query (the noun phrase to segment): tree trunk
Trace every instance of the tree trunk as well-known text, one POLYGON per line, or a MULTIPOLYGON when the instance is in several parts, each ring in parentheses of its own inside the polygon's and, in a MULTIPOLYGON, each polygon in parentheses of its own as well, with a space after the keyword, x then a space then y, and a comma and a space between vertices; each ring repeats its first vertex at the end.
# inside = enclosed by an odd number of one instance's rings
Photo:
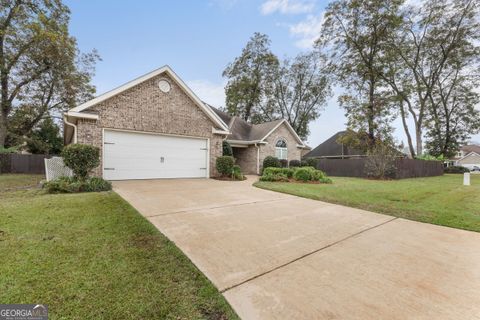
POLYGON ((375 114, 374 116, 375 109, 374 111, 375 89, 375 81, 371 75, 370 79, 369 92, 369 101, 367 118, 368 122, 368 128, 369 144, 372 148, 375 142, 375 127, 374 120, 375 114))
POLYGON ((415 150, 413 144, 411 135, 409 131, 408 126, 406 119, 406 114, 404 109, 403 102, 400 102, 400 107, 402 124, 406 135, 407 136, 407 140, 410 153, 412 159, 415 158, 415 150))
POLYGON ((418 123, 415 128, 416 138, 416 145, 417 155, 420 156, 423 154, 423 150, 422 135, 422 130, 420 125, 418 123))
POLYGON ((6 145, 5 144, 7 133, 7 128, 6 117, 3 116, 3 114, 0 114, 0 148, 2 148, 6 145))

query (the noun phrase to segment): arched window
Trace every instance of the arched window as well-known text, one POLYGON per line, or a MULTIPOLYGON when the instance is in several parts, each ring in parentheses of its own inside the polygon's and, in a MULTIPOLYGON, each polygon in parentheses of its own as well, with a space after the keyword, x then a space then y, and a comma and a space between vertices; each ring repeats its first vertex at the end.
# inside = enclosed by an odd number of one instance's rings
POLYGON ((276 157, 279 159, 287 159, 287 144, 285 140, 283 139, 279 139, 276 143, 276 157))

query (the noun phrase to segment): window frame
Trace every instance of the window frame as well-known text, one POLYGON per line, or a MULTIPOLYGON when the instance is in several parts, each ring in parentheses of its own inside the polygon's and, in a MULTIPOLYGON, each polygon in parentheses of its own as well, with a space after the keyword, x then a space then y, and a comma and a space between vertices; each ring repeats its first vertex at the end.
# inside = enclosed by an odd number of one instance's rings
POLYGON ((275 144, 275 157, 276 157, 281 160, 288 160, 288 145, 285 138, 278 138, 275 144), (285 145, 285 147, 280 147, 277 145, 281 142, 283 142, 283 145, 285 145))

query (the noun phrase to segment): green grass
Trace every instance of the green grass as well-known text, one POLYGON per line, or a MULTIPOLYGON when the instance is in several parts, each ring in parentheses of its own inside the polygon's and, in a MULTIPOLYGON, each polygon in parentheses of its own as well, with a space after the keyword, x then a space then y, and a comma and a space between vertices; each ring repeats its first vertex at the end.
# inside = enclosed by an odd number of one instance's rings
POLYGON ((356 178, 332 177, 334 184, 307 184, 295 183, 261 182, 254 183, 257 187, 290 194, 312 199, 354 207, 408 219, 480 232, 480 175, 472 175, 472 186, 463 186, 463 175, 443 175, 445 176, 387 181, 381 181, 356 178))
POLYGON ((18 174, 0 174, 0 192, 11 191, 18 189, 23 189, 38 186, 41 180, 46 178, 44 175, 40 175, 18 174))
POLYGON ((36 179, 31 176, 0 175, 0 235, 0 303, 40 303, 49 305, 50 319, 238 319, 233 311, 218 291, 182 253, 178 248, 114 192, 59 195, 48 195, 37 189, 8 191, 21 186, 21 181, 28 185, 36 179))

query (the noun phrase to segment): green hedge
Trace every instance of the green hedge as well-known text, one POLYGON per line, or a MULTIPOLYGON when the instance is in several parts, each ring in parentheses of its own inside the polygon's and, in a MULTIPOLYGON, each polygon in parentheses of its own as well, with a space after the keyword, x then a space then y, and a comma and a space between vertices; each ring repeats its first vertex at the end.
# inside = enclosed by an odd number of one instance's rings
POLYGON ((288 182, 290 178, 299 181, 306 182, 313 181, 317 181, 323 183, 332 183, 332 180, 326 176, 326 175, 323 171, 315 169, 314 167, 304 167, 282 168, 275 168, 272 167, 264 169, 262 176, 260 177, 260 181, 281 182, 288 182))
POLYGON ((452 166, 444 168, 444 173, 449 173, 460 174, 468 172, 470 172, 471 171, 467 168, 462 166, 452 166))
POLYGON ((264 159, 263 164, 263 169, 271 167, 281 167, 280 160, 277 158, 272 156, 268 156, 264 159))
POLYGON ((265 173, 260 177, 260 181, 275 182, 288 182, 289 180, 288 176, 286 174, 282 173, 275 173, 277 174, 269 173, 265 173))
POLYGON ((264 169, 263 174, 266 175, 271 175, 282 174, 288 177, 288 178, 292 178, 294 170, 291 168, 278 168, 271 167, 264 169))
POLYGON ((289 165, 289 167, 300 167, 301 165, 301 161, 299 160, 290 160, 289 165))
POLYGON ((99 177, 93 177, 85 179, 78 179, 74 177, 60 177, 60 178, 47 182, 43 186, 48 193, 67 193, 90 192, 95 192, 108 191, 112 189, 111 183, 99 177))

